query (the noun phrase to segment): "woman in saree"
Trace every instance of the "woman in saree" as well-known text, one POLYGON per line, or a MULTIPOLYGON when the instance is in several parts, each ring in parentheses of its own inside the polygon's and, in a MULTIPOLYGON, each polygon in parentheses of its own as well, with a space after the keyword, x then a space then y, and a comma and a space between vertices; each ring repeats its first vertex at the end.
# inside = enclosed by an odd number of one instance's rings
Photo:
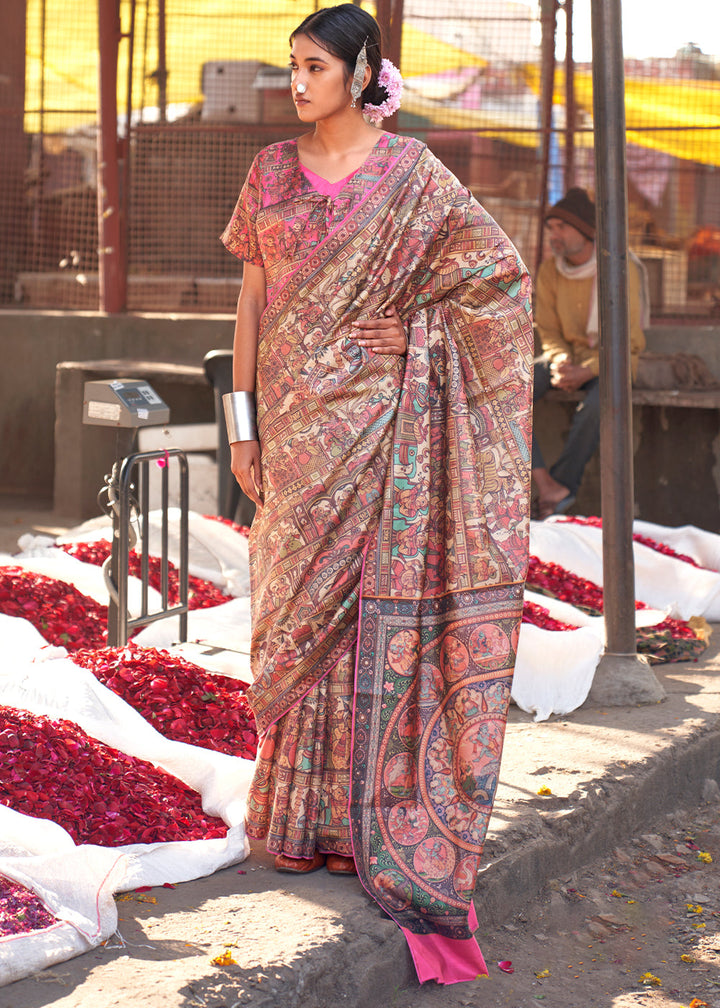
POLYGON ((297 139, 271 145, 255 158, 222 241, 244 264, 234 343, 234 389, 225 400, 233 473, 258 510, 250 532, 253 682, 247 694, 256 717, 261 745, 247 805, 247 835, 264 839, 280 871, 358 873, 366 890, 404 930, 421 981, 456 982, 487 972, 472 931, 478 926, 471 895, 497 782, 521 612, 527 552, 532 335, 527 271, 506 235, 421 141, 387 133, 373 123, 398 107, 399 74, 383 57, 376 20, 352 3, 310 14, 291 36, 292 91, 300 121, 312 128, 297 139))

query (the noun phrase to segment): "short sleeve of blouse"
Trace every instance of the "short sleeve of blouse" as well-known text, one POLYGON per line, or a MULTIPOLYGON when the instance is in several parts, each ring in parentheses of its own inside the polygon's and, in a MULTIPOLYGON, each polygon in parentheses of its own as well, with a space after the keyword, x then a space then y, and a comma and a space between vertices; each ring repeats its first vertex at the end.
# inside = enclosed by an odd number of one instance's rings
POLYGON ((237 203, 231 218, 220 238, 226 249, 238 258, 259 266, 263 266, 263 259, 258 241, 256 224, 257 212, 261 205, 261 200, 258 183, 259 174, 256 159, 253 163, 240 193, 237 203))

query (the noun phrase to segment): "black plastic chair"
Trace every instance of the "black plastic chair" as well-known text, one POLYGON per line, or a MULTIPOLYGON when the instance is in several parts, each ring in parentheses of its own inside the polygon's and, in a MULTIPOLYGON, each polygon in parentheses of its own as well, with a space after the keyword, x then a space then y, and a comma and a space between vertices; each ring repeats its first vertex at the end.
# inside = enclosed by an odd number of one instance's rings
POLYGON ((218 434, 217 463, 217 511, 220 516, 243 525, 251 525, 255 512, 255 503, 243 493, 230 469, 230 449, 228 444, 222 399, 223 394, 233 391, 232 372, 232 350, 219 349, 210 351, 204 356, 203 365, 206 376, 214 391, 215 414, 218 434))

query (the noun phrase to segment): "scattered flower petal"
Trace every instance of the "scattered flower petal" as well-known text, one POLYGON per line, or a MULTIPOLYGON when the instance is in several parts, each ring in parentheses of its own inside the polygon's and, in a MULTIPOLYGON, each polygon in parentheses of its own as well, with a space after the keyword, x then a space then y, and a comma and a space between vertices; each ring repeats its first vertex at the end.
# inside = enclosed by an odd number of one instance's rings
POLYGON ((514 968, 510 960, 505 960, 497 963, 500 970, 506 973, 510 974, 514 973, 514 968))
POLYGON ((645 985, 650 986, 662 986, 660 978, 649 972, 645 972, 640 978, 640 982, 645 985))
POLYGON ((233 957, 230 947, 226 947, 223 953, 215 957, 211 960, 211 964, 219 966, 237 965, 237 961, 233 957))

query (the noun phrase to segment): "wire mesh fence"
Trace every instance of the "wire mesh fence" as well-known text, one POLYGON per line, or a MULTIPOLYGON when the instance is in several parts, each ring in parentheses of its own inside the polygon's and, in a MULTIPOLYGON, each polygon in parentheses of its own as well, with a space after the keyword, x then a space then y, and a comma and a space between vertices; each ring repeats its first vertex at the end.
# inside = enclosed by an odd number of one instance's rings
MULTIPOLYGON (((119 0, 117 103, 120 212, 128 310, 233 312, 240 281, 239 265, 217 241, 254 154, 267 143, 299 134, 287 71, 289 34, 310 10, 330 4, 286 0, 119 0)), ((594 190, 592 63, 571 57, 580 42, 571 16, 591 1, 444 0, 441 14, 436 0, 395 0, 402 10, 401 67, 406 85, 396 130, 422 139, 475 194, 511 237, 532 269, 542 256, 542 211, 574 183, 594 190)), ((98 113, 98 14, 96 4, 72 4, 65 0, 5 0, 0 55, 16 83, 0 106, 0 300, 6 307, 92 309, 99 306, 97 155, 98 113)), ((648 267, 654 316, 706 316, 717 309, 720 293, 720 67, 716 55, 680 38, 675 55, 626 60, 626 125, 630 243, 648 267)), ((362 4, 380 16, 384 7, 362 4)))

